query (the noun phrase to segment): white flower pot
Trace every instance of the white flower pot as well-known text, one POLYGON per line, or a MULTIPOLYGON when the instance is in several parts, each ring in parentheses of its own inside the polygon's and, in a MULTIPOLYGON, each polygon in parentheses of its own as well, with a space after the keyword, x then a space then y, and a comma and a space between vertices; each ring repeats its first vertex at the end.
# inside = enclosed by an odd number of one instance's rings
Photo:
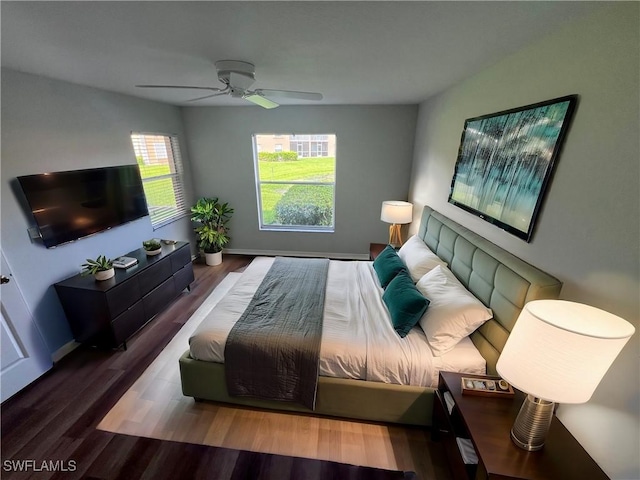
POLYGON ((212 266, 220 265, 222 262, 222 252, 210 253, 206 253, 205 251, 205 261, 207 265, 212 266))
POLYGON ((160 249, 152 250, 147 250, 145 251, 147 256, 154 256, 159 254, 162 252, 162 248, 158 248, 160 249))
POLYGON ((94 274, 94 277, 96 281, 101 281, 106 280, 111 278, 115 275, 115 271, 113 267, 111 269, 103 271, 99 271, 94 274))

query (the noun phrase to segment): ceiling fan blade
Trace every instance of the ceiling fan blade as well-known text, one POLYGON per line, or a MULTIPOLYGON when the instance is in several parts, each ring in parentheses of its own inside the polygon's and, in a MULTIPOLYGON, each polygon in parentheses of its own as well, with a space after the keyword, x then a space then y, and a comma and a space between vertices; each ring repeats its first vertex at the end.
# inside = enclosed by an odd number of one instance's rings
POLYGON ((153 88, 186 89, 190 89, 207 90, 217 92, 222 92, 226 90, 226 88, 207 87, 195 86, 190 86, 168 85, 148 85, 136 85, 136 87, 141 88, 153 88))
POLYGON ((323 99, 323 95, 319 93, 281 90, 264 89, 260 89, 255 91, 257 94, 266 96, 271 97, 290 98, 294 99, 311 100, 318 101, 323 99))
POLYGON ((200 97, 199 97, 192 99, 186 101, 190 102, 193 102, 209 98, 218 96, 225 95, 228 93, 226 92, 218 92, 220 93, 215 93, 208 95, 200 97))
POLYGON ((243 98, 247 100, 264 108, 269 109, 275 108, 280 105, 266 98, 255 92, 253 92, 243 96, 243 98))

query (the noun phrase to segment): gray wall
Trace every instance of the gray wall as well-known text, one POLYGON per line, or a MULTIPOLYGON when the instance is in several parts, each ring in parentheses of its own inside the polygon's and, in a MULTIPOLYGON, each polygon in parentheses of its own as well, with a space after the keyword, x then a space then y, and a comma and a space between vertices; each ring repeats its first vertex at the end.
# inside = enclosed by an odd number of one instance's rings
POLYGON ((35 225, 33 218, 22 206, 22 192, 14 187, 15 178, 21 175, 135 163, 130 137, 131 130, 178 134, 186 160, 187 198, 192 198, 187 152, 182 130, 182 121, 178 108, 8 70, 2 69, 2 96, 1 235, 2 247, 31 312, 52 354, 73 340, 72 335, 52 284, 80 272, 80 265, 89 257, 95 259, 100 253, 112 258, 141 247, 141 240, 156 237, 189 240, 191 226, 188 217, 154 231, 147 217, 93 236, 48 250, 39 242, 31 242, 26 229, 35 225))
MULTIPOLYGON (((517 53, 486 70, 420 105, 410 199, 416 205, 428 204, 520 257, 560 278, 564 283, 562 298, 592 305, 621 316, 639 328, 640 158, 638 141, 639 71, 639 5, 635 3, 607 5, 603 10, 517 53), (464 119, 575 93, 580 95, 580 101, 531 243, 526 243, 447 203, 464 119)), ((637 332, 616 361, 588 404, 560 406, 559 417, 610 476, 616 479, 640 478, 639 461, 639 336, 637 332)))
POLYGON ((236 209, 230 225, 232 240, 228 248, 233 251, 267 252, 327 253, 336 256, 368 255, 369 242, 385 242, 388 238, 388 226, 380 221, 381 202, 385 200, 406 200, 412 159, 417 106, 283 106, 273 110, 267 110, 257 107, 228 107, 184 108, 183 115, 193 173, 195 191, 198 196, 216 196, 236 209), (252 145, 252 137, 254 133, 314 134, 335 133, 337 137, 335 233, 308 233, 259 231, 252 145))

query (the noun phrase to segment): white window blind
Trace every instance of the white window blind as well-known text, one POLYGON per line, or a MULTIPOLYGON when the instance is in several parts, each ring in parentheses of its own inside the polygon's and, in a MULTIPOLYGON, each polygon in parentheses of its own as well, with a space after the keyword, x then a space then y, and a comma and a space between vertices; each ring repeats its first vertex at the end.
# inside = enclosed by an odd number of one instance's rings
POLYGON ((189 210, 186 204, 184 189, 182 160, 178 140, 175 135, 132 132, 131 137, 136 158, 140 171, 152 225, 156 229, 188 214, 189 210))

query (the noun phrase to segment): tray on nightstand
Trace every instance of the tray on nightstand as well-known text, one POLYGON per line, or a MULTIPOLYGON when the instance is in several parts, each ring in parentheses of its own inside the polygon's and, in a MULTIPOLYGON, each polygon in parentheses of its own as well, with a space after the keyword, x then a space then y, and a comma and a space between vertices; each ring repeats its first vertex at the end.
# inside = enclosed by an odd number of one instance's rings
POLYGON ((496 378, 481 378, 461 377, 461 390, 463 395, 472 395, 496 397, 512 398, 515 394, 512 386, 502 379, 496 378))

